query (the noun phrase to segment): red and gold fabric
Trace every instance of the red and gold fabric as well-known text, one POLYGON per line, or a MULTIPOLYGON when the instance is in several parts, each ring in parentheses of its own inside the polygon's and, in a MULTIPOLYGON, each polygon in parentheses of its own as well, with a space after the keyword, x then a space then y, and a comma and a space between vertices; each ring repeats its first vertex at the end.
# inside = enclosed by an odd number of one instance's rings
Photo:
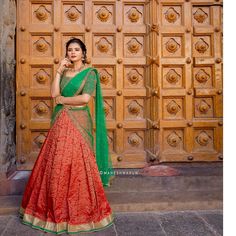
MULTIPOLYGON (((96 152, 94 149, 94 139, 92 133, 93 128, 91 114, 88 106, 80 107, 64 106, 60 104, 55 107, 52 117, 51 127, 43 144, 34 166, 25 190, 19 212, 22 219, 22 223, 29 225, 34 228, 39 229, 57 234, 66 233, 72 234, 80 232, 98 231, 112 225, 114 219, 114 215, 108 202, 104 191, 104 187, 109 185, 111 174, 102 179, 98 166, 96 152)), ((86 93, 92 94, 96 90, 97 97, 99 80, 97 70, 92 68, 87 68, 79 73, 76 77, 70 78, 62 77, 60 85, 63 96, 76 95, 86 93)), ((113 169, 109 168, 108 172, 113 169)), ((99 95, 101 100, 101 94, 99 95)), ((109 167, 107 163, 106 167, 109 167)))

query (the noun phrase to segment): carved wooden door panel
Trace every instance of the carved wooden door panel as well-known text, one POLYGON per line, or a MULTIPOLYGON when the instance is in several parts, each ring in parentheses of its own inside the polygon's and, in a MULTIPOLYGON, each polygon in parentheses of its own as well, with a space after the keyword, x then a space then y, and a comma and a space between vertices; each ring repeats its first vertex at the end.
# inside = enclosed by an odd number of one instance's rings
MULTIPOLYGON (((50 85, 53 79, 60 60, 65 54, 65 42, 72 37, 78 37, 85 42, 88 52, 88 63, 99 70, 103 92, 110 150, 114 167, 143 167, 146 162, 145 140, 146 118, 146 90, 145 86, 146 44, 146 27, 145 22, 146 6, 144 1, 80 1, 67 1, 59 0, 51 1, 47 0, 37 1, 20 0, 18 4, 17 21, 17 139, 17 162, 19 170, 31 169, 35 160, 44 141, 49 127, 51 114, 54 105, 50 97, 50 85)), ((94 105, 92 100, 89 105, 94 117, 94 105)))
POLYGON ((157 63, 153 63, 155 72, 153 79, 155 90, 159 91, 158 96, 155 100, 156 110, 153 121, 156 129, 155 142, 159 149, 156 158, 160 162, 183 161, 216 161, 222 159, 222 3, 219 1, 205 1, 200 0, 188 1, 179 0, 175 1, 160 1, 158 5, 154 0, 152 9, 154 29, 157 28, 156 33, 152 38, 153 45, 157 45, 154 49, 153 55, 157 63))
MULTIPOLYGON (((51 114, 54 105, 50 96, 50 85, 52 81, 60 59, 65 55, 65 42, 72 37, 78 37, 84 41, 88 50, 88 63, 99 70, 104 99, 104 104, 107 122, 109 146, 114 167, 131 168, 143 167, 149 161, 157 162, 176 161, 214 161, 222 159, 222 22, 222 2, 215 0, 193 0, 160 1, 152 0, 140 1, 136 0, 124 1, 80 1, 46 0, 38 1, 20 0, 17 7, 17 83, 16 89, 17 103, 16 111, 17 117, 16 127, 17 149, 17 164, 19 170, 31 169, 48 132, 51 114)), ((94 117, 94 105, 92 100, 89 105, 94 117)))

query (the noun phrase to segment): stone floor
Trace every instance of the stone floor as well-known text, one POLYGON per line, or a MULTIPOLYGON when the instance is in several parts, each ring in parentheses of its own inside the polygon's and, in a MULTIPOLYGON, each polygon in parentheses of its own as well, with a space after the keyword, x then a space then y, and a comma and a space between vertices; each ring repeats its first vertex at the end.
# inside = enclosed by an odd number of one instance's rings
MULTIPOLYGON (((222 210, 210 210, 206 211, 183 211, 161 212, 134 212, 130 213, 126 212, 119 212, 115 213, 115 221, 112 226, 102 231, 89 233, 73 234, 74 235, 109 236, 179 236, 219 236, 223 235, 223 214, 222 210)), ((6 215, 4 216, 0 216, 0 236, 51 236, 56 234, 42 232, 22 224, 16 215, 6 215)), ((68 235, 64 233, 62 236, 68 235)))

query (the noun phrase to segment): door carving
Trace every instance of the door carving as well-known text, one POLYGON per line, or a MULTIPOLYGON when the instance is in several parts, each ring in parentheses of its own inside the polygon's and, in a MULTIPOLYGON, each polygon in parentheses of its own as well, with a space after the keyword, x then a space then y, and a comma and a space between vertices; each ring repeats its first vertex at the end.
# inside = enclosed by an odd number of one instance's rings
MULTIPOLYGON (((119 168, 135 168, 144 167, 148 161, 155 163, 169 161, 214 161, 222 159, 222 28, 222 5, 220 1, 175 1, 175 3, 166 1, 94 1, 90 0, 75 2, 59 0, 31 1, 23 0, 18 3, 17 9, 17 84, 16 88, 17 104, 16 110, 17 118, 16 124, 17 140, 17 162, 18 170, 27 170, 31 169, 49 129, 50 119, 54 104, 50 96, 50 85, 54 77, 60 60, 65 54, 65 43, 72 37, 77 37, 84 41, 87 47, 88 64, 98 69, 104 97, 104 104, 107 122, 109 146, 114 167, 119 168)), ((92 99, 89 105, 94 116, 94 105, 92 99)))

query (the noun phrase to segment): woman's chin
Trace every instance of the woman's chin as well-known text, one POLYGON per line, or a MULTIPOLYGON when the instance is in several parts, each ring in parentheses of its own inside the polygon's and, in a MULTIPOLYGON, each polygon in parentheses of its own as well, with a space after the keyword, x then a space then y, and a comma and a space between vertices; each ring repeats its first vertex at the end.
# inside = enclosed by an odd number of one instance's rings
POLYGON ((76 58, 70 58, 70 59, 73 63, 76 62, 80 61, 80 59, 76 58))

